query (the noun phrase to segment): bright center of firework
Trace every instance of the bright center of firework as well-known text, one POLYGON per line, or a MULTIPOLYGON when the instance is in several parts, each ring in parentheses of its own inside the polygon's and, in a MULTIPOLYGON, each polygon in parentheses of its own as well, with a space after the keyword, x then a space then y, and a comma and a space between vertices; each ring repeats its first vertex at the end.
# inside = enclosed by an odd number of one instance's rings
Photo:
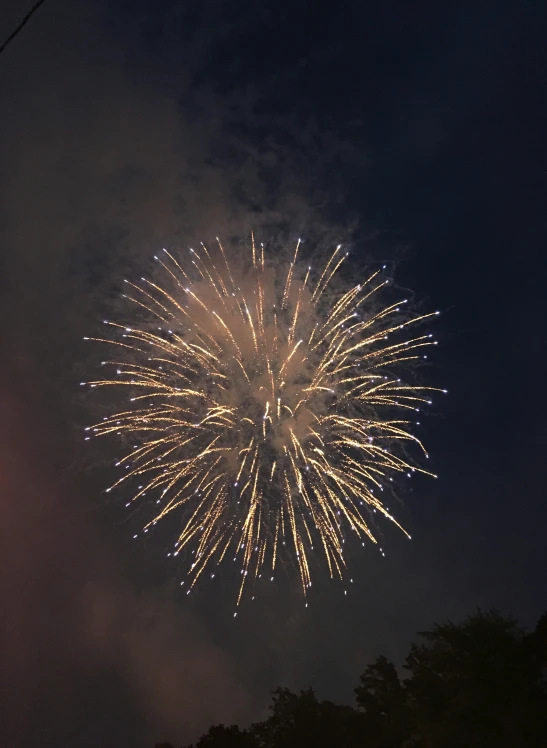
POLYGON ((416 470, 400 447, 413 443, 423 451, 421 443, 411 431, 412 417, 430 388, 402 382, 400 372, 422 357, 422 348, 433 343, 427 333, 408 337, 408 330, 431 315, 401 317, 401 302, 382 307, 376 300, 385 284, 376 271, 362 284, 336 291, 331 286, 345 255, 338 246, 318 276, 298 263, 299 244, 285 269, 271 263, 253 243, 248 265, 230 262, 221 244, 214 250, 192 251, 188 265, 166 251, 160 259, 165 281, 128 282, 127 296, 143 320, 131 327, 111 322, 120 356, 108 363, 114 376, 90 384, 116 386, 130 394, 121 411, 92 427, 95 435, 116 433, 133 446, 118 464, 124 473, 115 485, 136 482, 133 503, 155 497, 156 512, 143 529, 148 530, 160 520, 178 516, 183 524, 172 523, 177 535, 175 554, 191 548, 191 586, 208 567, 227 558, 240 559, 242 578, 238 603, 248 576, 257 578, 265 567, 275 570, 280 549, 286 545, 296 559, 304 592, 311 583, 309 556, 315 545, 324 552, 331 575, 342 576, 346 564, 342 548, 348 534, 375 540, 370 524, 370 511, 377 511, 398 524, 377 496, 394 475, 416 470))

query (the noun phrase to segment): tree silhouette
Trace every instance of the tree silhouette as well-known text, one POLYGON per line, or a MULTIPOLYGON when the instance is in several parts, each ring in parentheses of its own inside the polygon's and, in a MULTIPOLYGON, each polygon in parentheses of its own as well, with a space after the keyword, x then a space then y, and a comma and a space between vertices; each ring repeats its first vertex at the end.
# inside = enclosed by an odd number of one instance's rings
MULTIPOLYGON (((479 611, 459 624, 445 623, 419 634, 420 640, 412 645, 404 666, 408 677, 403 680, 394 665, 384 657, 380 657, 365 670, 356 689, 356 708, 319 700, 312 688, 296 693, 282 687, 274 691, 269 717, 246 730, 220 725, 212 727, 197 743, 195 748, 545 748, 547 744, 547 613, 541 617, 532 633, 526 633, 518 627, 515 621, 494 611, 479 611)), ((168 743, 156 748, 172 748, 168 743)))
POLYGON ((412 675, 405 682, 414 735, 418 737, 416 745, 452 747, 463 746, 482 748, 512 746, 540 746, 547 736, 547 707, 546 694, 541 682, 541 670, 523 633, 512 619, 504 618, 495 611, 484 613, 480 611, 459 625, 451 623, 436 626, 432 631, 421 633, 423 643, 413 644, 405 665, 412 675))
POLYGON ((526 642, 530 650, 530 655, 533 657, 541 671, 543 671, 543 675, 547 675, 547 648, 547 612, 541 616, 534 631, 528 635, 526 642))
POLYGON ((360 679, 360 684, 355 690, 357 704, 364 713, 363 728, 370 745, 385 748, 399 748, 409 736, 409 712, 406 700, 406 691, 398 676, 397 671, 393 664, 381 655, 373 664, 368 666, 365 672, 360 679))
POLYGON ((278 688, 273 695, 273 702, 270 708, 271 714, 264 722, 258 723, 251 728, 260 748, 330 748, 335 745, 341 748, 356 748, 361 745, 358 718, 354 710, 350 707, 336 705, 328 701, 319 701, 311 688, 296 694, 285 688, 278 688))
MULTIPOLYGON (((237 725, 227 726, 220 724, 209 727, 209 731, 199 739, 195 746, 197 748, 259 748, 255 738, 246 730, 241 730, 237 725)), ((193 746, 188 746, 188 748, 195 748, 193 746)))

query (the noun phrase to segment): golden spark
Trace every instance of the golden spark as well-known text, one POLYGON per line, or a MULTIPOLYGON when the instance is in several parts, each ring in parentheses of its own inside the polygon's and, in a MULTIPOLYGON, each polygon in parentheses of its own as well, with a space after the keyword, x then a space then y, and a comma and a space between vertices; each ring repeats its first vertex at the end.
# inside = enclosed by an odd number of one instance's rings
POLYGON ((370 523, 371 511, 376 511, 404 530, 377 495, 395 474, 430 473, 409 460, 404 446, 413 444, 427 457, 421 441, 412 432, 414 414, 433 388, 402 382, 400 376, 423 357, 423 349, 435 343, 428 334, 412 333, 416 326, 438 313, 402 317, 403 301, 384 306, 378 301, 387 283, 378 269, 363 283, 341 291, 333 290, 333 280, 347 255, 338 246, 317 278, 299 259, 300 239, 287 269, 269 260, 253 238, 250 262, 230 260, 222 245, 190 251, 188 264, 166 250, 157 259, 167 282, 162 285, 142 278, 140 283, 128 282, 126 298, 135 304, 144 321, 133 326, 107 321, 113 338, 91 338, 117 346, 117 360, 103 362, 113 375, 87 384, 125 389, 124 409, 87 428, 95 436, 118 434, 133 447, 118 463, 124 473, 107 491, 137 479, 130 504, 154 492, 156 512, 142 529, 180 513, 173 556, 191 548, 190 590, 205 571, 228 556, 242 562, 238 603, 249 578, 257 579, 266 568, 274 570, 283 545, 288 547, 296 561, 304 594, 311 585, 310 557, 315 545, 322 548, 331 576, 343 577, 346 566, 344 543, 350 534, 377 542, 370 523))

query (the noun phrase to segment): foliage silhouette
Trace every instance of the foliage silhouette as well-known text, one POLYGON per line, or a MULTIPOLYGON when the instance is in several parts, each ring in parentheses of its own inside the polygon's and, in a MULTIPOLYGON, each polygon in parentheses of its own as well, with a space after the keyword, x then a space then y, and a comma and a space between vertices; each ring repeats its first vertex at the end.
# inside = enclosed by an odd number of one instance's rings
MULTIPOLYGON (((514 620, 494 611, 478 611, 458 625, 448 621, 419 634, 419 641, 412 644, 403 668, 408 676, 402 678, 393 664, 382 656, 366 668, 355 691, 357 706, 343 706, 318 699, 312 688, 295 693, 286 688, 274 690, 269 717, 244 730, 236 726, 215 725, 195 743, 195 748, 515 748, 544 748, 547 744, 547 613, 540 618, 534 631, 526 634, 514 620)), ((172 748, 168 743, 155 748, 172 748)))

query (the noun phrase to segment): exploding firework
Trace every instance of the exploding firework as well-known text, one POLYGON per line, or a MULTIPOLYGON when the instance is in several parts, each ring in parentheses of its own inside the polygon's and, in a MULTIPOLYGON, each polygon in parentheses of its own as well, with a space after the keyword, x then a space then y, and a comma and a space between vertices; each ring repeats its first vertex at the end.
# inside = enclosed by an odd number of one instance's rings
POLYGON ((126 297, 137 310, 132 326, 106 320, 113 338, 91 338, 117 346, 117 360, 102 362, 113 373, 89 385, 121 388, 127 394, 121 410, 87 429, 95 436, 118 434, 130 448, 118 464, 124 472, 109 490, 135 483, 128 506, 152 498, 153 513, 143 526, 145 532, 168 517, 176 538, 172 554, 189 551, 190 590, 204 572, 228 558, 241 563, 240 602, 247 580, 273 575, 281 554, 288 551, 296 561, 304 594, 311 585, 310 560, 319 550, 326 559, 330 575, 342 578, 346 567, 344 544, 352 536, 376 542, 371 518, 374 511, 402 528, 378 495, 395 476, 415 471, 430 474, 406 454, 410 445, 427 457, 420 440, 411 432, 420 404, 429 402, 429 390, 408 378, 411 365, 424 358, 423 349, 435 343, 430 334, 413 332, 420 323, 438 313, 404 316, 404 301, 381 305, 382 292, 387 283, 379 269, 360 285, 336 287, 338 272, 347 255, 339 245, 317 275, 299 259, 300 239, 288 263, 270 262, 253 238, 247 259, 229 256, 221 244, 189 251, 186 262, 166 250, 157 258, 164 281, 126 282, 126 297))

